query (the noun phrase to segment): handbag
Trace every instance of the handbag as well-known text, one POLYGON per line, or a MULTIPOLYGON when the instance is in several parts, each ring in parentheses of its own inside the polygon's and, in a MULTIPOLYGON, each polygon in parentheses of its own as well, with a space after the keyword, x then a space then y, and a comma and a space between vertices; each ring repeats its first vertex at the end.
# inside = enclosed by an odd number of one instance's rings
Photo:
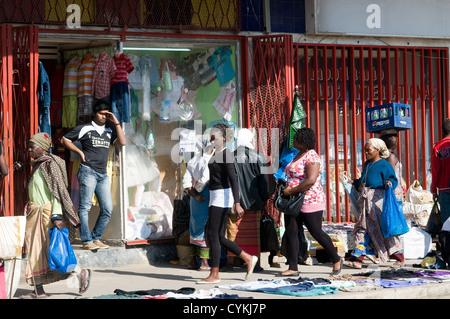
POLYGON ((297 217, 303 204, 305 193, 301 192, 288 196, 284 195, 284 189, 287 187, 283 184, 279 184, 278 191, 275 195, 274 200, 274 205, 277 210, 291 216, 297 217))
POLYGON ((381 229, 384 237, 386 238, 394 236, 398 236, 407 233, 409 229, 404 216, 402 206, 402 202, 398 201, 393 190, 392 185, 389 185, 389 188, 384 190, 383 206, 381 218, 381 229))
POLYGON ((50 237, 49 252, 48 263, 50 269, 55 270, 63 274, 71 271, 75 269, 77 262, 74 252, 69 240, 69 230, 66 228, 61 229, 55 227, 49 230, 50 237))
POLYGON ((265 211, 262 214, 260 224, 260 247, 261 252, 274 251, 278 251, 280 246, 277 232, 274 219, 265 211))
POLYGON ((441 230, 443 225, 442 218, 437 201, 435 201, 431 210, 429 218, 426 225, 425 231, 431 235, 438 235, 441 230))

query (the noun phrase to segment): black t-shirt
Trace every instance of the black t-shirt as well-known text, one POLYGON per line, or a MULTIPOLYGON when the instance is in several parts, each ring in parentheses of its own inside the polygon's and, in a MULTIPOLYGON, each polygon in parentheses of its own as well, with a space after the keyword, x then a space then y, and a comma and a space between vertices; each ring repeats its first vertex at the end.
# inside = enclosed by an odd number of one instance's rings
POLYGON ((235 168, 234 163, 234 157, 229 149, 225 148, 222 152, 217 153, 212 156, 208 164, 210 175, 209 187, 211 191, 212 190, 231 188, 233 195, 235 203, 240 203, 239 192, 238 179, 235 168))
POLYGON ((85 160, 82 164, 91 168, 99 173, 106 173, 107 164, 110 144, 115 142, 117 135, 115 126, 107 124, 104 126, 98 126, 93 122, 81 125, 79 125, 63 137, 71 142, 80 141, 85 156, 85 160))

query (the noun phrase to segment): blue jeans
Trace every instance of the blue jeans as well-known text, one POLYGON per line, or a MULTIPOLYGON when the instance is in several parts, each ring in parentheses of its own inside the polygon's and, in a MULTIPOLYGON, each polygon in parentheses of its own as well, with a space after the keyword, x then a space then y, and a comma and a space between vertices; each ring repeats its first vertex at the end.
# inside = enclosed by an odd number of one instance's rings
POLYGON ((80 190, 80 200, 78 214, 81 223, 80 230, 80 234, 83 244, 86 244, 100 239, 105 228, 110 219, 113 208, 110 182, 106 173, 99 173, 92 169, 81 164, 78 173, 78 178, 80 190), (89 226, 89 212, 91 208, 94 193, 96 195, 100 208, 100 212, 91 234, 89 226))
POLYGON ((130 123, 130 97, 129 90, 127 82, 120 82, 112 85, 111 88, 111 107, 112 111, 120 123, 121 122, 125 122, 130 123))
POLYGON ((45 107, 41 105, 38 105, 38 124, 39 132, 43 132, 48 133, 51 137, 51 132, 50 115, 50 111, 49 107, 45 107))

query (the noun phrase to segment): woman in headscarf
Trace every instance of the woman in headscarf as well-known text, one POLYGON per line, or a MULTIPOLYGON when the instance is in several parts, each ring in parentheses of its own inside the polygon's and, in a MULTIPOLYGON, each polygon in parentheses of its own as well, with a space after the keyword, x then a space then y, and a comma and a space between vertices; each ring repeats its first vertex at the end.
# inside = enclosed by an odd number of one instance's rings
POLYGON ((189 269, 197 269, 197 257, 201 259, 199 270, 211 270, 208 264, 209 254, 209 249, 206 244, 205 235, 205 225, 208 218, 209 204, 209 172, 208 163, 213 153, 213 149, 211 144, 209 134, 204 134, 196 141, 196 155, 188 162, 183 180, 183 187, 190 196, 190 212, 191 212, 189 225, 191 250, 191 259, 188 265, 189 269))
POLYGON ((365 145, 364 149, 366 157, 366 161, 360 178, 352 181, 353 185, 361 194, 358 203, 360 207, 360 213, 353 232, 355 247, 349 260, 344 262, 344 265, 352 268, 361 269, 364 257, 366 256, 375 263, 382 262, 386 262, 391 258, 396 260, 392 268, 401 268, 404 264, 404 259, 402 243, 400 238, 396 236, 385 238, 382 233, 380 223, 383 204, 384 191, 391 184, 394 190, 399 183, 392 165, 386 159, 390 154, 383 140, 376 138, 371 138, 365 145))
MULTIPOLYGON (((25 239, 28 256, 25 272, 25 276, 27 283, 34 287, 34 293, 26 294, 20 298, 45 298, 46 296, 43 285, 68 278, 72 273, 62 274, 49 268, 49 247, 50 239, 49 230, 55 227, 61 230, 67 224, 79 228, 80 222, 74 211, 72 202, 67 189, 68 183, 65 163, 61 158, 49 153, 52 144, 50 135, 46 133, 38 133, 31 138, 28 151, 31 158, 32 172, 28 187, 29 199, 26 209, 26 220, 25 239)), ((78 265, 74 271, 77 275, 79 280, 79 293, 85 292, 89 286, 91 271, 87 269, 81 269, 78 265)))

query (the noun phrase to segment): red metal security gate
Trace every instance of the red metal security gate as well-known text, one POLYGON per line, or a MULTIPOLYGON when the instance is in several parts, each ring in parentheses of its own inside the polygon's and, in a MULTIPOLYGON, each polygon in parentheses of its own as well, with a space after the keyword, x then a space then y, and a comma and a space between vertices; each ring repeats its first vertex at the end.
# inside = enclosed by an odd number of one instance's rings
MULTIPOLYGON (((273 164, 278 158, 279 146, 281 146, 286 136, 291 112, 294 89, 293 76, 292 35, 278 35, 276 36, 263 36, 246 38, 243 52, 244 70, 248 70, 248 77, 244 76, 243 83, 247 93, 244 97, 244 105, 249 107, 244 109, 244 127, 256 129, 258 148, 273 164), (250 67, 246 66, 247 61, 251 61, 250 67)), ((273 210, 273 204, 269 202, 268 207, 269 211, 273 210)))
POLYGON ((37 96, 38 68, 38 32, 39 30, 37 26, 26 26, 13 28, 15 34, 13 55, 14 71, 13 127, 14 141, 14 162, 21 163, 23 167, 19 170, 14 171, 15 207, 15 215, 22 215, 28 196, 28 183, 30 176, 31 168, 28 153, 28 146, 30 137, 38 132, 38 120, 37 115, 38 111, 37 96))
POLYGON ((328 198, 327 209, 327 220, 350 221, 350 210, 348 198, 339 182, 339 173, 346 170, 353 176, 357 176, 365 160, 363 149, 366 139, 377 135, 366 133, 365 108, 392 102, 411 104, 413 128, 400 133, 398 155, 403 165, 404 187, 408 188, 414 180, 419 180, 424 188, 430 187, 430 151, 434 142, 442 138, 441 121, 449 116, 449 94, 448 49, 440 48, 385 47, 375 46, 349 46, 294 44, 294 64, 295 82, 299 87, 299 95, 307 113, 307 126, 315 130, 319 141, 318 150, 323 157, 324 168, 323 183, 328 198))
POLYGON ((0 181, 0 216, 15 216, 22 215, 28 197, 27 186, 31 169, 27 151, 29 138, 38 131, 37 122, 37 99, 38 63, 38 27, 32 26, 14 28, 8 24, 1 24, 0 31, 2 41, 0 45, 0 76, 1 80, 0 95, 0 138, 3 142, 5 159, 9 168, 9 174, 0 181), (13 169, 15 163, 21 163, 22 168, 18 170, 13 169))
POLYGON ((0 92, 0 138, 3 143, 3 153, 7 164, 9 168, 9 174, 0 180, 0 216, 14 216, 14 179, 12 167, 13 167, 13 150, 14 148, 12 118, 13 109, 12 100, 13 93, 12 88, 13 58, 12 60, 13 42, 13 33, 11 25, 4 24, 0 26, 0 32, 2 41, 0 43, 0 77, 1 81, 0 92))

